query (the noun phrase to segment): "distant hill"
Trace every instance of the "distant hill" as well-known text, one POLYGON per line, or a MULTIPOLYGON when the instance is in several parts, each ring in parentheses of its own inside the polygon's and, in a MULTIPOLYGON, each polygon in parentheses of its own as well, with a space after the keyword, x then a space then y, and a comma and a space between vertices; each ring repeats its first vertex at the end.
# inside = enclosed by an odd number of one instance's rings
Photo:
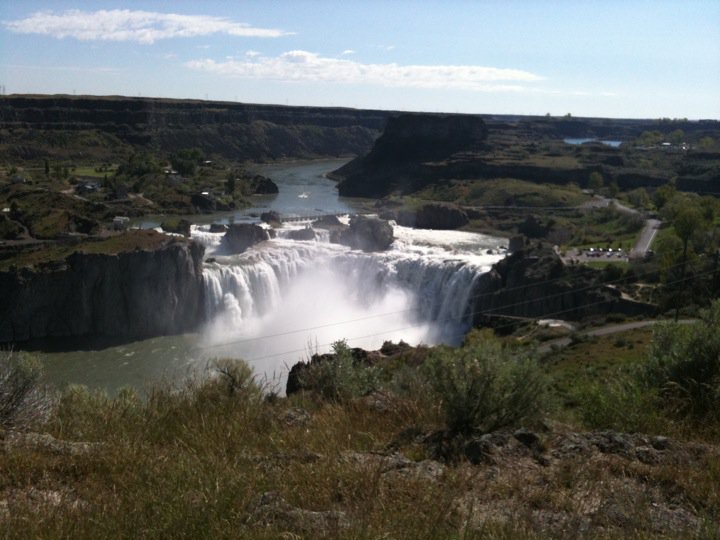
POLYGON ((72 132, 92 132, 109 135, 123 144, 170 152, 183 148, 199 147, 207 154, 218 154, 231 159, 260 161, 287 158, 306 158, 357 154, 366 152, 393 112, 336 108, 300 107, 154 98, 26 95, 12 95, 0 97, 0 129, 8 130, 6 143, 16 143, 20 148, 5 147, 5 152, 11 156, 32 159, 42 157, 43 145, 56 148, 58 136, 42 136, 49 132, 66 134, 60 145, 73 146, 72 132), (28 139, 28 131, 41 131, 28 139))

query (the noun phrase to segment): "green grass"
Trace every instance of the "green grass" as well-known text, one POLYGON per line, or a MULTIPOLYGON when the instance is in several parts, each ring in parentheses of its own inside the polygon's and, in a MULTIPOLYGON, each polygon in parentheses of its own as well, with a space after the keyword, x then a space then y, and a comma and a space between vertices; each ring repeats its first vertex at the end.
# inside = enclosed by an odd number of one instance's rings
POLYGON ((648 353, 652 335, 652 329, 639 329, 608 336, 584 339, 555 353, 550 354, 543 363, 546 372, 552 380, 552 387, 558 400, 566 411, 571 411, 577 407, 577 394, 582 392, 590 384, 612 378, 616 372, 626 370, 642 362, 648 353))
POLYGON ((427 199, 449 201, 471 206, 520 206, 543 207, 567 207, 578 206, 590 198, 575 186, 566 186, 550 184, 541 184, 515 179, 493 179, 491 180, 458 180, 440 184, 434 184, 416 194, 420 198, 427 199))
POLYGON ((610 267, 618 268, 624 271, 630 268, 630 263, 626 261, 590 261, 582 263, 591 268, 601 270, 610 267))
POLYGON ((70 172, 73 175, 83 177, 89 177, 101 179, 105 177, 105 176, 110 177, 114 174, 117 169, 117 165, 113 165, 107 170, 100 171, 101 163, 96 165, 90 165, 78 166, 70 172))

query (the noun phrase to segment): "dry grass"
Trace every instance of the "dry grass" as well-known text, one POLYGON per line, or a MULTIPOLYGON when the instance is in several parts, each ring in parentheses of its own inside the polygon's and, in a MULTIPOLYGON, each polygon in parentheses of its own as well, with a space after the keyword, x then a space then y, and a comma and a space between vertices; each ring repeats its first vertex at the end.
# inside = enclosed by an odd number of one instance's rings
MULTIPOLYGON (((54 438, 15 437, 10 431, 0 435, 0 529, 6 538, 351 538, 355 539, 476 538, 648 538, 711 537, 720 533, 720 454, 714 445, 618 434, 618 440, 633 440, 631 445, 604 448, 597 440, 614 440, 611 433, 573 433, 577 429, 547 417, 547 427, 537 431, 538 443, 525 444, 510 431, 491 434, 493 443, 474 464, 464 459, 445 464, 433 460, 427 436, 445 427, 440 405, 427 392, 379 393, 331 402, 307 393, 284 398, 267 398, 251 381, 247 372, 225 363, 218 375, 205 381, 194 380, 181 387, 158 387, 142 400, 133 391, 123 391, 114 399, 76 387, 66 391, 53 418, 43 429, 54 438)), ((558 363, 567 372, 573 359, 565 355, 558 363)), ((605 353, 621 348, 610 343, 605 353)))

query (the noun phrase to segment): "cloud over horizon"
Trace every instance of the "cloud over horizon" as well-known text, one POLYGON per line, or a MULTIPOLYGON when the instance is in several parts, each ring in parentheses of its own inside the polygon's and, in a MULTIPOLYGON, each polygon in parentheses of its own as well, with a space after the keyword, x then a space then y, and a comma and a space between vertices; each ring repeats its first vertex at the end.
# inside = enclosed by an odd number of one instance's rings
POLYGON ((522 91, 527 88, 521 84, 544 80, 541 76, 523 70, 467 65, 427 65, 367 64, 343 58, 324 57, 308 51, 292 50, 275 57, 258 56, 242 59, 230 59, 220 62, 210 59, 193 60, 184 64, 189 68, 228 77, 293 82, 329 82, 351 84, 371 84, 389 87, 446 88, 485 91, 522 91))
POLYGON ((10 31, 21 34, 39 34, 61 39, 68 37, 84 41, 132 41, 144 44, 150 44, 163 39, 204 36, 217 33, 238 37, 275 38, 293 34, 284 30, 253 27, 246 23, 236 22, 223 17, 152 12, 139 10, 115 9, 92 11, 70 10, 57 14, 52 11, 42 11, 36 12, 25 18, 12 21, 3 21, 3 25, 10 31))

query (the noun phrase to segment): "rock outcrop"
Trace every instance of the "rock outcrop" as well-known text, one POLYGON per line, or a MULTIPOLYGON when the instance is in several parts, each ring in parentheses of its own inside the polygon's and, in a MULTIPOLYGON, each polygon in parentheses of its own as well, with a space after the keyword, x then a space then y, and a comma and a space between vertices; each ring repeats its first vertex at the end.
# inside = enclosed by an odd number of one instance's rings
POLYGON ((296 240, 315 240, 316 236, 315 231, 309 227, 304 227, 306 228, 290 231, 288 234, 289 238, 296 240))
POLYGON ((655 314, 656 306, 634 301, 624 297, 619 289, 603 284, 601 271, 593 272, 587 269, 564 265, 559 256, 549 246, 535 245, 518 250, 494 265, 491 271, 480 277, 473 295, 476 299, 473 309, 473 323, 477 326, 507 324, 507 317, 534 318, 551 317, 574 320, 598 314, 621 313, 631 316, 655 314))
POLYGON ((254 194, 262 195, 263 194, 275 194, 279 193, 279 189, 277 185, 274 181, 269 178, 265 177, 261 175, 254 175, 250 181, 251 184, 254 190, 254 194))
POLYGON ((204 319, 204 294, 202 274, 203 247, 195 242, 171 242, 154 250, 133 250, 115 254, 75 253, 63 261, 37 268, 24 268, 0 272, 0 342, 18 342, 36 338, 53 337, 102 336, 132 339, 185 332, 195 329, 204 319))
POLYGON ((270 224, 281 224, 281 217, 279 213, 271 210, 271 211, 261 213, 260 216, 261 221, 270 224))
POLYGON ((226 251, 233 254, 242 253, 250 247, 263 241, 270 240, 270 233, 264 228, 254 224, 240 223, 242 224, 234 224, 230 225, 222 240, 226 251))
POLYGON ((358 249, 366 252, 381 251, 388 249, 394 240, 394 235, 392 227, 387 221, 379 219, 362 216, 355 216, 351 219, 349 227, 333 230, 330 236, 331 242, 342 244, 354 249, 358 249))
POLYGON ((470 221, 467 212, 458 206, 450 204, 432 203, 424 205, 415 211, 404 209, 394 209, 384 211, 381 215, 382 218, 395 220, 399 225, 425 229, 448 230, 456 229, 465 225, 470 221))
POLYGON ((341 196, 383 196, 393 192, 410 193, 425 185, 429 179, 424 163, 445 159, 456 153, 476 150, 487 136, 487 129, 484 122, 479 116, 459 115, 406 114, 389 118, 383 134, 378 138, 369 154, 355 159, 333 173, 332 177, 341 180, 337 188, 341 196))

